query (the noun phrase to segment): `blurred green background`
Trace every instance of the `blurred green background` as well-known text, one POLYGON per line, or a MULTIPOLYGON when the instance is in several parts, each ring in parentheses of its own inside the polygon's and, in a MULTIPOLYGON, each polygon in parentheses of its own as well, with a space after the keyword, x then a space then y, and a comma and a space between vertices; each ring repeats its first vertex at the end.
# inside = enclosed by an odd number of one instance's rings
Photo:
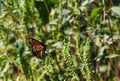
POLYGON ((120 0, 2 0, 0 14, 0 81, 120 81, 120 0), (33 55, 31 51, 31 48, 26 38, 31 37, 47 45, 46 52, 45 50, 46 55, 42 58, 38 58, 33 55))

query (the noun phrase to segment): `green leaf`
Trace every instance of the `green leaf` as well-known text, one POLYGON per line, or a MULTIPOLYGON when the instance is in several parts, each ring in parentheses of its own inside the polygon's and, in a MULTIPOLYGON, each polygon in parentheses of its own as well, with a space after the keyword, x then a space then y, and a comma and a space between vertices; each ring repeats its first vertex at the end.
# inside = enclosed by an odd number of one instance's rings
POLYGON ((8 58, 6 57, 8 56, 4 55, 0 57, 0 66, 1 66, 3 62, 8 58))
POLYGON ((57 0, 50 0, 53 2, 57 4, 59 1, 57 0))
POLYGON ((4 74, 8 71, 9 67, 9 62, 5 62, 3 66, 2 65, 2 70, 0 72, 0 77, 4 76, 4 74))
POLYGON ((17 41, 16 39, 16 47, 19 54, 20 52, 20 55, 22 55, 24 51, 24 44, 22 40, 18 39, 17 41))
POLYGON ((82 2, 82 5, 85 6, 89 4, 90 4, 96 0, 84 0, 86 1, 82 2))
POLYGON ((120 56, 120 55, 116 54, 110 54, 104 58, 115 58, 119 56, 120 56))
POLYGON ((93 25, 97 18, 99 13, 102 9, 102 7, 98 7, 98 8, 93 9, 92 14, 91 12, 90 24, 91 25, 93 25))
POLYGON ((117 7, 112 7, 112 9, 113 13, 118 14, 116 15, 120 16, 120 7, 116 6, 117 7))
POLYGON ((102 57, 103 59, 104 54, 104 50, 108 48, 109 47, 105 46, 99 49, 99 53, 95 58, 95 60, 100 61, 101 59, 102 57))

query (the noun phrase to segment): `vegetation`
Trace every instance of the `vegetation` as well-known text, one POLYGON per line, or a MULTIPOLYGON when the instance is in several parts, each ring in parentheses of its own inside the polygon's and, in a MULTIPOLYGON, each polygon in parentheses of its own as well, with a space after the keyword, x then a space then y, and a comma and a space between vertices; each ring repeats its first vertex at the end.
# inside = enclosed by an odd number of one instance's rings
POLYGON ((0 76, 0 80, 5 81, 120 81, 120 22, 120 0, 13 0, 9 1, 7 0, 3 0, 1 4, 0 21, 0 76), (30 46, 27 39, 27 38, 31 37, 47 45, 45 53, 45 57, 41 58, 36 57, 32 54, 30 46))

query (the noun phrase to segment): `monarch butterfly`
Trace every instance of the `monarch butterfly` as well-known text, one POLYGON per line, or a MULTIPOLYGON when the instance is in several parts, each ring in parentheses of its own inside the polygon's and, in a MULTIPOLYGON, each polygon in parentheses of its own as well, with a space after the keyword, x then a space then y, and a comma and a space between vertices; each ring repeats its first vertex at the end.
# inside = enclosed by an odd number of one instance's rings
POLYGON ((33 55, 38 57, 41 58, 44 56, 46 48, 46 45, 45 45, 37 40, 32 38, 29 38, 28 41, 32 48, 32 51, 33 55))

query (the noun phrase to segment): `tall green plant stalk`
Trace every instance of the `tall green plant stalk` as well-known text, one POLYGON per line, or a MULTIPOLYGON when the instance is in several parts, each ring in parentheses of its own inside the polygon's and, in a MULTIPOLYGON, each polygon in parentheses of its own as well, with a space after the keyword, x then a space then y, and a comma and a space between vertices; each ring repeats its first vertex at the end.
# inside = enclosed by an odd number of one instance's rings
POLYGON ((64 40, 63 52, 62 50, 63 56, 63 58, 66 63, 66 64, 68 67, 72 67, 73 65, 71 60, 70 47, 70 39, 69 37, 68 42, 67 44, 64 40))
POLYGON ((90 57, 90 52, 89 54, 90 48, 90 42, 91 42, 89 38, 88 37, 85 41, 85 46, 84 44, 82 51, 83 49, 83 56, 82 60, 84 64, 84 68, 86 72, 85 71, 86 75, 85 73, 86 77, 86 81, 94 81, 95 80, 94 77, 94 71, 92 67, 92 63, 90 57))

